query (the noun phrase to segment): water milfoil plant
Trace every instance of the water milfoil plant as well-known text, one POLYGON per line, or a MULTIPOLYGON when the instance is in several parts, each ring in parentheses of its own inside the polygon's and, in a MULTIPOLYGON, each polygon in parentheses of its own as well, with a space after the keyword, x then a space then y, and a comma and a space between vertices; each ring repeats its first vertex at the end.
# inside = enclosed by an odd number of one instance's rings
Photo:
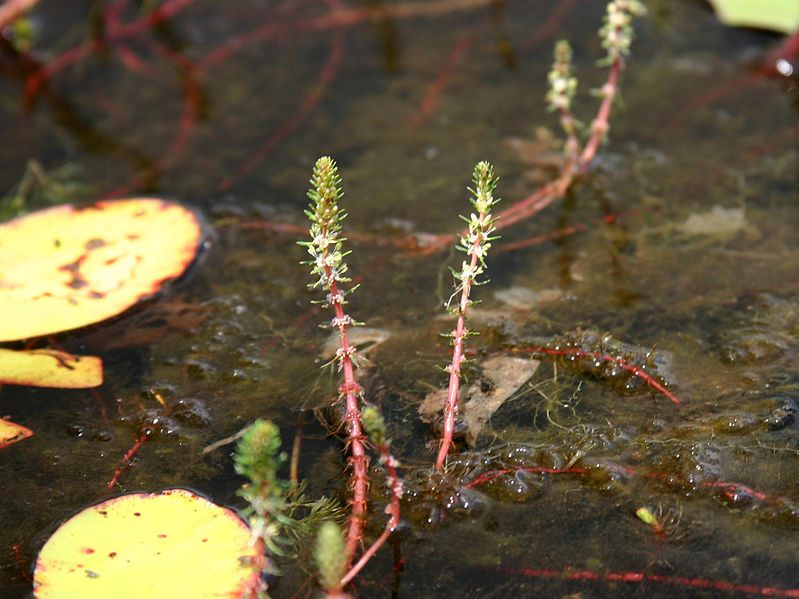
POLYGON ((470 202, 474 210, 468 218, 462 217, 468 224, 468 229, 460 238, 456 248, 466 253, 466 258, 462 263, 460 270, 452 270, 456 288, 447 305, 451 312, 456 318, 456 326, 450 335, 453 347, 452 358, 446 369, 449 374, 448 394, 443 407, 444 418, 441 442, 436 462, 436 468, 443 471, 452 440, 458 408, 457 402, 460 384, 461 366, 464 361, 464 340, 471 333, 466 327, 466 315, 468 308, 473 302, 471 295, 472 288, 485 282, 478 279, 486 270, 485 258, 493 240, 495 240, 496 220, 492 215, 492 208, 500 201, 493 196, 498 181, 491 164, 484 161, 476 165, 473 174, 473 188, 469 189, 472 195, 470 202))
POLYGON ((348 297, 358 286, 343 287, 352 281, 347 275, 348 266, 345 260, 346 253, 343 249, 342 223, 347 214, 338 205, 343 194, 336 164, 331 157, 321 157, 316 162, 310 182, 311 186, 307 194, 311 202, 306 214, 310 220, 310 241, 300 242, 312 257, 307 263, 315 280, 309 287, 323 290, 326 295, 321 303, 332 310, 334 316, 328 325, 338 332, 339 346, 334 359, 343 377, 343 382, 338 389, 340 400, 344 402, 346 413, 347 442, 350 454, 352 496, 350 502, 351 510, 346 539, 346 563, 351 563, 362 537, 367 508, 368 470, 369 458, 366 451, 361 421, 362 390, 355 377, 356 357, 356 347, 349 342, 348 328, 357 324, 344 310, 348 297))

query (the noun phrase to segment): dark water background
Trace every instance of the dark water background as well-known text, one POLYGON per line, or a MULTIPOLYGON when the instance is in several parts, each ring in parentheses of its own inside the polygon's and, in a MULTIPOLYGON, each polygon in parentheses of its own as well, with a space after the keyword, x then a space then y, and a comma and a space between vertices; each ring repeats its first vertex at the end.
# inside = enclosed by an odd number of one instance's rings
MULTIPOLYGON (((779 36, 723 27, 702 1, 651 1, 640 23, 609 140, 590 172, 559 203, 502 234, 509 243, 576 226, 576 233, 490 258, 491 284, 478 290, 475 378, 483 359, 505 348, 566 337, 581 326, 662 358, 661 373, 685 405, 681 410, 645 387, 625 391, 627 379, 549 361, 495 414, 475 449, 452 460, 460 482, 501 467, 579 467, 581 475, 515 473, 474 488, 433 497, 419 485, 433 459, 435 435, 416 413, 425 394, 446 384, 443 302, 450 294, 449 254, 405 258, 394 247, 356 242, 349 262, 362 286, 350 304, 354 317, 392 336, 372 352, 364 378, 370 399, 381 404, 408 480, 407 525, 396 546, 406 565, 401 576, 392 575, 393 552, 387 546, 367 568, 359 584, 361 596, 484 597, 730 596, 731 592, 674 584, 546 579, 519 569, 590 570, 598 576, 628 571, 766 587, 799 588, 799 429, 793 417, 799 402, 799 211, 797 203, 797 79, 761 76, 757 70, 779 36), (640 506, 660 513, 667 531, 657 535, 633 515, 640 506), (514 308, 502 299, 510 288, 528 303, 514 308)), ((315 157, 329 153, 338 160, 344 181, 350 231, 386 235, 456 232, 472 167, 481 158, 494 162, 506 207, 551 176, 551 147, 535 141, 558 129, 543 101, 553 39, 568 37, 573 43, 582 92, 576 111, 588 123, 596 105, 586 91, 604 80, 596 31, 604 9, 602 1, 515 0, 465 4, 425 16, 408 15, 300 31, 290 25, 326 14, 329 5, 308 0, 219 2, 196 0, 169 20, 101 46, 30 94, 31 72, 101 31, 101 3, 43 1, 30 18, 35 35, 29 54, 0 53, 1 185, 7 217, 30 159, 47 173, 25 193, 25 210, 57 201, 86 202, 108 194, 167 196, 197 207, 208 223, 209 246, 187 275, 158 298, 86 333, 58 336, 65 348, 104 356, 107 381, 98 393, 5 387, 0 398, 0 413, 36 431, 34 437, 0 451, 0 597, 24 597, 30 588, 22 573, 60 521, 109 495, 105 484, 144 426, 153 433, 120 479, 121 492, 191 487, 226 505, 241 507, 229 446, 203 456, 202 449, 261 416, 279 423, 288 450, 297 430, 303 437, 300 472, 312 493, 346 497, 340 442, 327 436, 309 411, 333 395, 336 377, 319 369, 323 313, 311 306, 296 236, 257 228, 264 223, 302 225, 307 181, 315 157), (437 79, 443 92, 427 113, 419 109, 437 79), (153 394, 159 391, 174 408, 164 417, 153 394)), ((305 563, 286 563, 275 597, 309 594, 305 563)), ((372 536, 383 527, 380 474, 374 474, 372 536)), ((121 1, 123 23, 135 20, 145 8, 121 1)), ((362 0, 350 8, 380 8, 380 0, 362 0)))

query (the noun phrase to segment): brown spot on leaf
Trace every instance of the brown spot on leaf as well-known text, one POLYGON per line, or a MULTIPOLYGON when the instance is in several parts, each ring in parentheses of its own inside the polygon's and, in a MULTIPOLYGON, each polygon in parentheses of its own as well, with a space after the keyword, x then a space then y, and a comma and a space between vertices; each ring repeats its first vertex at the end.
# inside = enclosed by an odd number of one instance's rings
POLYGON ((102 239, 97 238, 93 238, 86 242, 84 248, 89 251, 103 247, 108 244, 102 239))

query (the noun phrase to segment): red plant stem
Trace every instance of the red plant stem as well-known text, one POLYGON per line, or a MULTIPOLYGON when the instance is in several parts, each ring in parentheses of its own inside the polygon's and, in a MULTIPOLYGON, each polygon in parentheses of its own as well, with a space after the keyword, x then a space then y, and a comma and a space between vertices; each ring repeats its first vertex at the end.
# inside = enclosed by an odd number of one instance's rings
MULTIPOLYGON (((441 442, 436 461, 436 468, 443 472, 447 455, 452 442, 460 381, 460 367, 464 359, 463 352, 463 341, 466 334, 465 317, 468 306, 471 287, 473 280, 470 276, 463 280, 456 328, 454 332, 452 360, 449 369, 450 374, 447 398, 444 405, 444 424, 441 442)), ((469 269, 473 272, 478 264, 478 255, 476 251, 472 253, 469 269)), ((477 245, 482 242, 482 238, 478 237, 477 245)))
POLYGON ((2 29, 12 24, 24 13, 28 11, 36 5, 40 0, 7 0, 4 4, 0 5, 0 33, 2 33, 2 29))
POLYGON ((322 99, 339 72, 343 60, 345 48, 343 31, 337 31, 334 35, 329 56, 320 74, 316 83, 310 90, 301 103, 293 116, 266 139, 237 170, 234 174, 219 183, 219 190, 227 190, 234 186, 237 182, 249 174, 273 152, 282 142, 303 125, 316 108, 322 99))
POLYGON ((623 369, 640 378, 649 386, 657 391, 677 406, 681 408, 682 402, 677 397, 651 376, 640 367, 634 364, 627 362, 623 358, 609 355, 598 352, 589 352, 574 348, 558 349, 558 350, 542 347, 533 347, 531 348, 512 348, 511 352, 539 353, 556 356, 573 356, 579 358, 587 358, 614 363, 623 369))
POLYGON ((559 178, 543 186, 529 196, 517 202, 497 215, 498 221, 496 225, 497 230, 501 230, 533 216, 557 200, 564 196, 574 180, 574 175, 570 168, 562 173, 559 178))
POLYGON ((21 551, 22 543, 13 543, 11 546, 15 563, 17 567, 20 576, 27 582, 32 582, 33 578, 29 571, 29 565, 23 557, 21 551))
POLYGON ((107 484, 107 488, 111 490, 118 484, 118 480, 124 469, 128 466, 130 461, 135 455, 141 447, 149 438, 146 434, 141 433, 137 440, 124 456, 123 456, 112 477, 107 484))
POLYGON ((602 572, 590 570, 554 569, 549 568, 537 569, 530 568, 514 569, 504 568, 500 571, 504 574, 517 575, 536 578, 630 583, 635 584, 650 582, 695 589, 705 589, 771 597, 799 598, 799 589, 794 589, 738 584, 725 581, 699 578, 662 575, 644 572, 602 572))
POLYGON ((368 457, 365 450, 359 403, 361 388, 355 379, 353 363, 351 357, 355 350, 349 343, 347 323, 349 319, 345 314, 343 308, 343 296, 338 288, 330 266, 325 266, 325 273, 330 283, 328 300, 333 309, 339 337, 339 348, 338 353, 344 381, 339 390, 345 398, 348 426, 348 443, 350 447, 351 456, 353 496, 351 502, 351 510, 346 541, 347 563, 351 563, 362 538, 367 504, 366 496, 368 485, 368 457))
POLYGON ((41 88, 48 80, 61 71, 99 49, 107 42, 126 39, 137 35, 173 17, 179 12, 189 6, 194 0, 169 0, 146 15, 128 23, 114 27, 105 40, 90 40, 68 50, 28 77, 26 84, 26 101, 29 105, 35 98, 41 88))
MULTIPOLYGON (((546 474, 585 474, 589 469, 582 467, 572 467, 563 469, 540 466, 528 466, 530 467, 505 468, 484 472, 465 484, 464 488, 473 488, 489 482, 507 474, 522 472, 546 474)), ((764 502, 770 498, 767 494, 740 483, 732 481, 702 481, 699 486, 714 489, 722 489, 724 493, 731 500, 734 495, 743 493, 752 497, 758 501, 764 502)), ((641 472, 637 469, 626 466, 618 466, 617 469, 632 477, 639 477, 667 481, 671 479, 671 474, 660 472, 641 472)), ((776 498, 777 503, 782 501, 776 498)))
POLYGON ((578 0, 556 0, 549 14, 546 18, 529 37, 525 39, 519 44, 519 48, 523 50, 529 50, 546 41, 562 30, 563 21, 574 9, 578 0))
POLYGON ((476 39, 474 34, 468 33, 459 38, 454 45, 437 76, 428 89, 417 112, 408 119, 407 125, 411 128, 416 128, 428 119, 436 109, 444 92, 449 85, 456 68, 462 63, 476 39))
POLYGON ((484 472, 464 485, 465 488, 472 488, 484 484, 509 473, 521 471, 531 473, 554 474, 584 474, 587 469, 579 467, 573 467, 565 469, 552 468, 540 466, 534 466, 530 467, 521 467, 514 469, 501 469, 484 472))
POLYGON ((231 55, 252 44, 274 39, 287 37, 299 33, 308 33, 322 31, 334 28, 346 28, 366 22, 379 22, 386 19, 392 19, 416 17, 432 17, 449 12, 473 9, 488 5, 496 0, 432 0, 427 2, 403 2, 383 7, 342 9, 319 16, 300 19, 288 22, 282 21, 269 21, 244 34, 230 39, 207 55, 200 63, 201 68, 207 68, 224 61, 231 55))
MULTIPOLYGON (((496 254, 513 251, 539 245, 545 242, 570 236, 589 229, 589 225, 581 224, 575 225, 540 235, 517 241, 497 245, 492 253, 496 254)), ((607 215, 596 221, 602 223, 611 224, 619 220, 622 216, 632 214, 626 213, 624 214, 607 215)))
MULTIPOLYGON (((177 69, 183 73, 183 110, 173 137, 169 145, 152 167, 151 174, 158 175, 171 168, 182 157, 186 150, 199 116, 201 103, 201 93, 198 69, 192 62, 181 55, 159 46, 158 50, 174 63, 177 69)), ((143 183, 146 177, 140 174, 129 182, 104 194, 102 198, 111 198, 125 195, 143 183)))
POLYGON ((579 167, 581 174, 586 171, 595 157, 599 146, 605 137, 610 127, 609 122, 614 100, 618 92, 618 81, 623 64, 621 58, 617 57, 611 63, 607 81, 601 88, 602 100, 596 117, 591 125, 592 134, 585 146, 579 160, 579 167))
POLYGON ((724 490, 725 495, 729 496, 739 493, 750 495, 759 501, 764 501, 769 498, 766 494, 740 483, 725 481, 710 481, 701 483, 704 486, 714 488, 719 488, 724 490))
POLYGON ((380 449, 382 459, 388 472, 388 481, 390 489, 391 501, 386 510, 390 516, 382 533, 369 548, 363 553, 359 559, 342 578, 340 584, 341 589, 346 587, 377 552, 400 523, 400 503, 401 487, 395 465, 396 463, 387 446, 383 445, 380 449))

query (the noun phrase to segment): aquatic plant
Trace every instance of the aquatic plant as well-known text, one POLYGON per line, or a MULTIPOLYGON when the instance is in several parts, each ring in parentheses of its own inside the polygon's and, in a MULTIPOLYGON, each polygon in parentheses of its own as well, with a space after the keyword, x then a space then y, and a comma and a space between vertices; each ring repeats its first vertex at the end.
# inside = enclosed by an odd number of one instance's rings
POLYGON ((487 162, 481 162, 476 165, 473 175, 473 185, 471 202, 476 214, 472 213, 468 219, 464 218, 468 224, 468 231, 461 236, 457 249, 466 253, 468 261, 464 260, 459 271, 451 271, 455 280, 456 290, 447 304, 448 309, 454 297, 460 294, 458 301, 450 310, 457 319, 455 329, 451 334, 453 349, 451 362, 446 370, 449 374, 448 394, 444 406, 444 420, 442 438, 436 462, 437 470, 443 470, 448 452, 451 445, 457 411, 457 403, 461 372, 461 365, 464 361, 463 343, 469 332, 466 327, 466 313, 469 306, 474 302, 470 299, 472 287, 483 283, 476 278, 483 274, 486 268, 485 259, 492 242, 497 238, 492 235, 496 229, 496 219, 492 216, 491 209, 500 201, 494 197, 497 179, 492 166, 487 162))
POLYGON ((338 389, 346 407, 346 423, 350 453, 349 464, 352 469, 351 482, 353 492, 346 544, 347 563, 351 563, 362 537, 367 507, 368 469, 369 459, 366 453, 361 423, 361 410, 362 390, 355 377, 356 347, 349 343, 348 328, 359 324, 343 311, 348 297, 358 287, 342 288, 352 281, 346 275, 348 269, 343 248, 344 239, 341 235, 342 223, 347 214, 337 205, 343 194, 335 160, 329 157, 323 157, 316 161, 310 182, 312 186, 307 195, 312 201, 306 213, 311 222, 310 231, 311 241, 301 242, 313 259, 307 262, 310 267, 311 275, 319 278, 308 287, 321 289, 327 293, 323 305, 331 308, 334 314, 329 326, 338 332, 339 346, 334 360, 343 377, 343 383, 338 389))
POLYGON ((306 501, 299 488, 292 490, 288 482, 279 478, 278 472, 287 459, 285 452, 281 451, 281 441, 279 429, 273 422, 258 419, 245 429, 238 442, 235 457, 235 471, 250 480, 240 488, 239 494, 250 505, 245 512, 251 533, 250 543, 256 550, 251 560, 254 568, 262 574, 257 584, 249 592, 263 596, 267 589, 263 574, 278 575, 280 571, 273 558, 295 553, 298 541, 314 532, 321 522, 333 523, 339 512, 336 503, 324 497, 312 502, 306 501), (303 511, 302 517, 294 517, 298 511, 303 511))
MULTIPOLYGON (((253 566, 261 572, 276 573, 278 569, 267 555, 282 555, 282 528, 287 523, 285 495, 287 487, 277 476, 278 468, 286 461, 286 454, 280 451, 281 443, 279 430, 272 422, 258 420, 247 428, 238 443, 235 458, 235 468, 237 473, 248 478, 250 482, 242 486, 239 493, 249 504, 248 522, 251 533, 251 544, 256 547, 253 566)), ((265 583, 261 582, 262 588, 257 591, 265 590, 265 583)))

